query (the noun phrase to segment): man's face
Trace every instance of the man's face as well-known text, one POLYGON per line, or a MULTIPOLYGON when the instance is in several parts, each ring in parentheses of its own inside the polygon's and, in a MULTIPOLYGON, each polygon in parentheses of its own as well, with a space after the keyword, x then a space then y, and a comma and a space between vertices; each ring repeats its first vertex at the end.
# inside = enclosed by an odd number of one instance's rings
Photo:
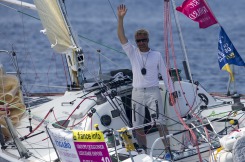
POLYGON ((149 51, 149 49, 148 44, 149 40, 147 36, 143 34, 138 34, 135 38, 136 43, 138 47, 141 52, 145 52, 149 51))

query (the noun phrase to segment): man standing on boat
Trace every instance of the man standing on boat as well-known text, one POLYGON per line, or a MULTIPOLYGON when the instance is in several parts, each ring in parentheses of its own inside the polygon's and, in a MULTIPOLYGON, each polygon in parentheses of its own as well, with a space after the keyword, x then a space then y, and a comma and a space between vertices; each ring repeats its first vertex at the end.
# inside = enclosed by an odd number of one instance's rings
MULTIPOLYGON (((135 33, 135 40, 137 47, 130 42, 125 35, 123 23, 124 17, 126 15, 127 9, 125 5, 121 4, 118 8, 118 37, 122 45, 123 49, 126 53, 130 60, 132 66, 133 76, 132 106, 133 112, 132 118, 133 126, 138 126, 144 124, 145 118, 145 107, 147 107, 151 115, 151 119, 154 115, 155 118, 164 120, 163 114, 164 114, 162 101, 160 93, 159 85, 159 81, 158 74, 161 74, 167 90, 168 88, 168 84, 173 92, 173 88, 171 78, 168 82, 167 70, 164 63, 161 53, 157 51, 152 50, 148 45, 149 41, 149 34, 147 30, 143 29, 137 30, 135 33)), ((135 130, 138 143, 142 148, 146 148, 147 144, 144 128, 140 128, 135 130)), ((163 123, 164 133, 159 125, 158 128, 160 136, 162 136, 165 134, 169 134, 165 123, 163 123)), ((169 142, 164 142, 165 148, 169 147, 169 142)))

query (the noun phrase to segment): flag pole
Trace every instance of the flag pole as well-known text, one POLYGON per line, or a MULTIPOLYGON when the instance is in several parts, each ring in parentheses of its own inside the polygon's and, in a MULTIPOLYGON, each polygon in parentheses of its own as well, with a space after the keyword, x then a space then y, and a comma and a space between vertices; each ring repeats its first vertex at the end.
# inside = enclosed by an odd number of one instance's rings
MULTIPOLYGON (((231 68, 234 81, 232 81, 230 74, 229 76, 227 88, 227 94, 225 95, 229 96, 231 95, 231 90, 230 92, 231 84, 233 85, 233 91, 232 93, 235 94, 238 92, 236 91, 235 78, 234 65, 232 65, 231 68)), ((211 9, 211 8, 207 1, 205 0, 202 1, 207 5, 207 8, 208 6, 210 12, 211 12, 218 24, 221 29, 221 27, 223 28, 219 22, 215 15, 211 9)))
POLYGON ((230 91, 231 79, 230 75, 228 80, 227 87, 227 91, 226 95, 229 96, 231 95, 230 91))
POLYGON ((233 74, 234 81, 231 80, 231 76, 229 74, 229 78, 227 88, 227 96, 231 96, 233 94, 237 94, 236 84, 235 79, 235 71, 234 73, 235 69, 234 65, 231 65, 232 74, 233 74), (230 89, 231 88, 232 85, 232 91, 233 89, 232 93, 230 89))
POLYGON ((230 66, 232 67, 232 71, 234 80, 233 83, 233 94, 237 94, 236 84, 235 79, 235 66, 234 65, 230 66))
POLYGON ((182 32, 180 25, 178 16, 176 11, 176 7, 175 0, 171 0, 172 2, 172 4, 174 15, 177 28, 177 30, 178 32, 181 45, 185 58, 185 61, 183 61, 184 68, 185 70, 186 78, 192 82, 193 84, 192 74, 190 68, 189 62, 188 59, 187 52, 183 37, 182 32))

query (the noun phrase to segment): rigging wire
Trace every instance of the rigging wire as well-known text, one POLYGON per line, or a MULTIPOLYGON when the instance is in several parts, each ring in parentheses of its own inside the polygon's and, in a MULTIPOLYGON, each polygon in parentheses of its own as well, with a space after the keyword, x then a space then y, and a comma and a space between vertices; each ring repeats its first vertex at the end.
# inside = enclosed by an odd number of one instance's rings
POLYGON ((31 17, 37 20, 41 20, 40 19, 36 17, 31 15, 19 10, 14 8, 2 3, 0 3, 0 5, 4 6, 12 10, 16 10, 15 11, 27 16, 31 17))
MULTIPOLYGON (((96 52, 96 54, 99 54, 105 59, 109 62, 117 67, 119 67, 118 63, 116 63, 109 58, 110 57, 104 56, 106 55, 101 52, 99 53, 96 52)), ((86 45, 90 48, 94 49, 96 51, 98 50, 87 43, 85 42, 86 45)), ((124 53, 122 53, 126 55, 125 56, 127 55, 124 53)), ((90 56, 90 55, 89 54, 89 56, 90 56)))
MULTIPOLYGON (((101 86, 100 82, 103 82, 97 79, 99 78, 94 77, 95 82, 99 85, 100 85, 100 86, 103 90, 103 86, 101 86)), ((159 114, 162 115, 171 120, 175 120, 168 117, 163 114, 159 114)), ((142 106, 142 104, 136 101, 134 101, 138 104, 141 104, 142 106)), ((150 110, 154 111, 154 110, 148 107, 150 110)), ((135 112, 138 113, 140 116, 141 114, 139 112, 135 112)), ((112 107, 114 106, 110 103, 112 107)), ((179 123, 177 121, 174 122, 179 123)), ((148 122, 149 122, 149 121, 147 118, 148 122)), ((95 76, 97 75, 92 75, 95 76)), ((142 117, 143 117, 144 116, 142 116, 142 117)))
MULTIPOLYGON (((25 43, 24 42, 25 55, 26 53, 25 57, 27 58, 23 60, 27 61, 28 59, 30 60, 33 67, 34 68, 31 68, 35 70, 35 78, 34 76, 35 82, 36 82, 39 77, 38 76, 37 72, 36 72, 35 64, 33 62, 32 56, 31 56, 28 51, 27 53, 26 41, 25 28, 23 15, 25 15, 29 16, 38 20, 41 20, 35 17, 25 13, 12 7, 8 6, 4 4, 0 3, 0 5, 1 5, 16 11, 20 13, 21 15, 22 28, 22 32, 24 36, 23 38, 25 43)), ((29 65, 24 62, 20 65, 20 68, 18 64, 15 65, 16 71, 20 73, 20 70, 19 69, 26 69, 26 70, 28 69, 23 67, 27 65, 29 65)), ((30 90, 33 88, 34 84, 30 87, 30 84, 29 87, 25 87, 29 85, 25 84, 23 85, 22 86, 24 89, 25 94, 29 94, 30 90)), ((21 74, 27 74, 27 71, 25 72, 26 71, 22 72, 21 70, 21 74)), ((21 2, 22 4, 22 1, 21 2)), ((57 72, 56 73, 57 75, 57 72)), ((50 92, 50 89, 49 90, 50 92)))
POLYGON ((94 43, 102 46, 107 48, 108 49, 112 50, 121 54, 124 54, 126 57, 126 53, 123 52, 109 46, 99 42, 86 37, 78 34, 78 38, 79 37, 83 39, 90 41, 88 42, 93 42, 94 43))
POLYGON ((110 0, 108 0, 108 2, 111 8, 116 19, 117 21, 118 19, 114 9, 113 8, 112 4, 111 4, 110 0))
MULTIPOLYGON (((22 38, 24 43, 23 43, 25 54, 28 55, 27 48, 26 43, 27 45, 27 41, 25 33, 26 28, 25 27, 23 13, 22 15, 20 11, 21 20, 22 24, 21 22, 22 26, 22 31, 23 37, 22 38)), ((29 93, 30 92, 26 89, 28 89, 28 85, 24 86, 26 85, 20 85, 23 86, 24 89, 27 96, 29 93)), ((20 67, 17 67, 18 69, 17 68, 17 73, 20 73, 18 74, 21 78, 21 74, 19 68, 20 67)), ((21 0, 21 5, 22 7, 22 2, 24 1, 21 0)), ((18 60, 16 65, 18 66, 18 60)), ((16 54, 16 58, 17 60, 17 56, 16 54)))
MULTIPOLYGON (((182 124, 180 122, 163 114, 158 113, 160 114, 158 115, 162 115, 164 118, 168 118, 167 119, 175 122, 175 124, 182 124)), ((131 98, 125 96, 125 98, 130 99, 136 103, 141 105, 144 106, 144 105, 136 101, 131 99, 131 98)), ((133 110, 130 105, 126 105, 125 103, 125 107, 126 106, 132 111, 133 110)), ((151 110, 151 111, 155 111, 156 113, 156 111, 149 107, 147 108, 151 110)), ((140 117, 144 117, 140 114, 139 113, 137 110, 136 113, 138 113, 138 114, 142 116, 140 117)), ((121 102, 123 101, 117 98, 117 100, 121 101, 121 102)), ((147 122, 151 122, 147 119, 145 119, 149 121, 147 122)))
MULTIPOLYGON (((126 55, 125 53, 117 49, 113 48, 112 47, 96 41, 86 37, 78 34, 78 37, 81 37, 79 38, 84 39, 90 42, 92 42, 99 45, 107 48, 116 52, 126 55)), ((41 20, 39 18, 24 12, 14 8, 2 3, 0 3, 0 5, 1 5, 8 8, 17 11, 15 12, 19 12, 23 14, 24 15, 28 16, 37 20, 41 20)), ((196 49, 188 48, 188 51, 204 51, 205 53, 207 52, 211 52, 212 50, 210 49, 206 49, 208 48, 202 49, 200 48, 196 49)), ((177 51, 182 51, 182 49, 174 49, 177 51)), ((245 52, 245 51, 241 51, 241 52, 245 52)))

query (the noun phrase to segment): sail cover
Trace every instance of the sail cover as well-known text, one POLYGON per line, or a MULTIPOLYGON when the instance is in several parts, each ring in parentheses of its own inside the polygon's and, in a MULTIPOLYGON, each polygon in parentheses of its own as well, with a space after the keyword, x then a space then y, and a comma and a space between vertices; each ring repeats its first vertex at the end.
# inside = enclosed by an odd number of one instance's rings
POLYGON ((34 0, 37 10, 46 34, 54 50, 59 53, 64 53, 70 48, 74 45, 71 39, 69 30, 67 26, 67 24, 63 16, 62 12, 60 8, 59 1, 57 0, 34 0))

